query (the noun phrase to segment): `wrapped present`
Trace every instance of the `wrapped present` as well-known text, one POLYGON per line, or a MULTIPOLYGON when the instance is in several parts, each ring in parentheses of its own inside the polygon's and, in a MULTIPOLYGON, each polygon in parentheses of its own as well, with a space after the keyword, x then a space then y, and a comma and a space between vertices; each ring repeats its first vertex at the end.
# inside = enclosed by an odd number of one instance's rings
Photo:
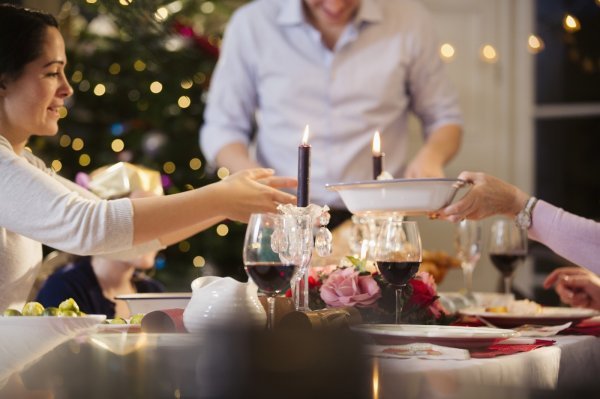
POLYGON ((120 162, 113 165, 100 168, 96 170, 89 175, 88 189, 100 197, 107 199, 118 198, 127 196, 136 191, 142 191, 158 195, 163 195, 163 190, 160 173, 159 172, 145 167, 124 162, 120 162))

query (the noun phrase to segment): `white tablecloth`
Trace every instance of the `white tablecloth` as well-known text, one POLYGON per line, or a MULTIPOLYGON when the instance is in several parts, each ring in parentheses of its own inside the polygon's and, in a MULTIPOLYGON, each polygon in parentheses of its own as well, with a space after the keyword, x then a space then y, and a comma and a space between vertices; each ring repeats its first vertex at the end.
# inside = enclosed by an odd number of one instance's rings
POLYGON ((418 396, 432 397, 458 393, 467 389, 479 386, 492 387, 539 388, 544 389, 567 388, 593 384, 600 380, 600 338, 589 336, 558 336, 548 338, 556 341, 555 345, 536 349, 532 351, 486 359, 452 360, 396 359, 374 358, 379 370, 377 389, 387 397, 410 394, 410 392, 420 392, 418 396))

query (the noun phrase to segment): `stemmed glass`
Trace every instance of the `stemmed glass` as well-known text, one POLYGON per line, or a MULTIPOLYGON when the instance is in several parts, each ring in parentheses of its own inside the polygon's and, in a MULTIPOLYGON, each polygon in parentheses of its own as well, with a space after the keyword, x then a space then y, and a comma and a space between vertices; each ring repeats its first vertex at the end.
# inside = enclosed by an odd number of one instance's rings
POLYGON ((455 245, 457 257, 461 262, 461 266, 463 274, 466 292, 466 296, 469 301, 474 301, 472 286, 472 277, 475 266, 481 255, 482 237, 482 232, 481 223, 477 221, 464 219, 456 225, 455 238, 455 245))
POLYGON ((272 239, 275 229, 281 222, 282 215, 270 214, 252 214, 248 223, 243 248, 243 260, 246 272, 259 289, 267 295, 267 329, 272 329, 274 325, 275 296, 285 291, 288 287, 297 270, 297 265, 283 258, 273 250, 272 239))
POLYGON ((409 281, 417 272, 422 259, 422 254, 421 241, 417 223, 413 221, 403 221, 391 218, 382 223, 377 239, 374 250, 374 259, 377 263, 377 267, 383 278, 393 286, 395 287, 396 301, 395 318, 397 324, 401 324, 401 317, 403 306, 403 291, 409 281))
POLYGON ((525 230, 518 228, 512 220, 504 219, 496 220, 492 225, 489 246, 489 255, 491 260, 494 265, 502 274, 504 281, 504 293, 507 294, 511 293, 511 280, 517 265, 524 260, 527 254, 527 235, 525 230))

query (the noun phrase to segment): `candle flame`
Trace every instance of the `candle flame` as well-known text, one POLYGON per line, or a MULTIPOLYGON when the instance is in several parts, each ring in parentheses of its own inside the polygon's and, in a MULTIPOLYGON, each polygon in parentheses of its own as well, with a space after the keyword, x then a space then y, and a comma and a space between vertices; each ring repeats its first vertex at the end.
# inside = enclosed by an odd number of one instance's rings
POLYGON ((308 145, 309 129, 309 125, 306 125, 303 135, 302 141, 302 145, 308 145))
POLYGON ((381 153, 381 144, 380 133, 377 131, 376 131, 373 138, 372 149, 373 156, 374 155, 380 155, 381 153))

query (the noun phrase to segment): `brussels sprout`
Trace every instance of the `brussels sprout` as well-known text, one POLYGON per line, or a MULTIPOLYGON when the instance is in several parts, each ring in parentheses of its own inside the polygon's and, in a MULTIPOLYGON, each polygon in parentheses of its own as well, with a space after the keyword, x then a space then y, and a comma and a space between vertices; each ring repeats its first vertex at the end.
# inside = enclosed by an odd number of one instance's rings
POLYGON ((62 317, 78 317, 78 313, 72 310, 68 310, 68 309, 63 310, 59 308, 58 311, 57 316, 62 317))
POLYGON ((43 314, 44 309, 43 305, 38 302, 27 302, 24 306, 22 311, 22 315, 27 316, 39 316, 43 314))
POLYGON ((79 312, 79 307, 75 300, 73 298, 69 298, 61 302, 59 306, 59 310, 68 310, 72 311, 76 313, 79 312))
POLYGON ((118 317, 113 319, 108 320, 108 323, 111 324, 127 324, 127 321, 125 319, 118 317))
POLYGON ((141 322, 145 314, 139 313, 132 316, 129 321, 129 324, 141 324, 141 322))
POLYGON ((42 313, 43 316, 57 316, 59 312, 59 309, 55 307, 46 307, 42 313))
POLYGON ((21 312, 15 309, 9 308, 10 309, 6 309, 3 313, 3 316, 21 316, 21 312))

